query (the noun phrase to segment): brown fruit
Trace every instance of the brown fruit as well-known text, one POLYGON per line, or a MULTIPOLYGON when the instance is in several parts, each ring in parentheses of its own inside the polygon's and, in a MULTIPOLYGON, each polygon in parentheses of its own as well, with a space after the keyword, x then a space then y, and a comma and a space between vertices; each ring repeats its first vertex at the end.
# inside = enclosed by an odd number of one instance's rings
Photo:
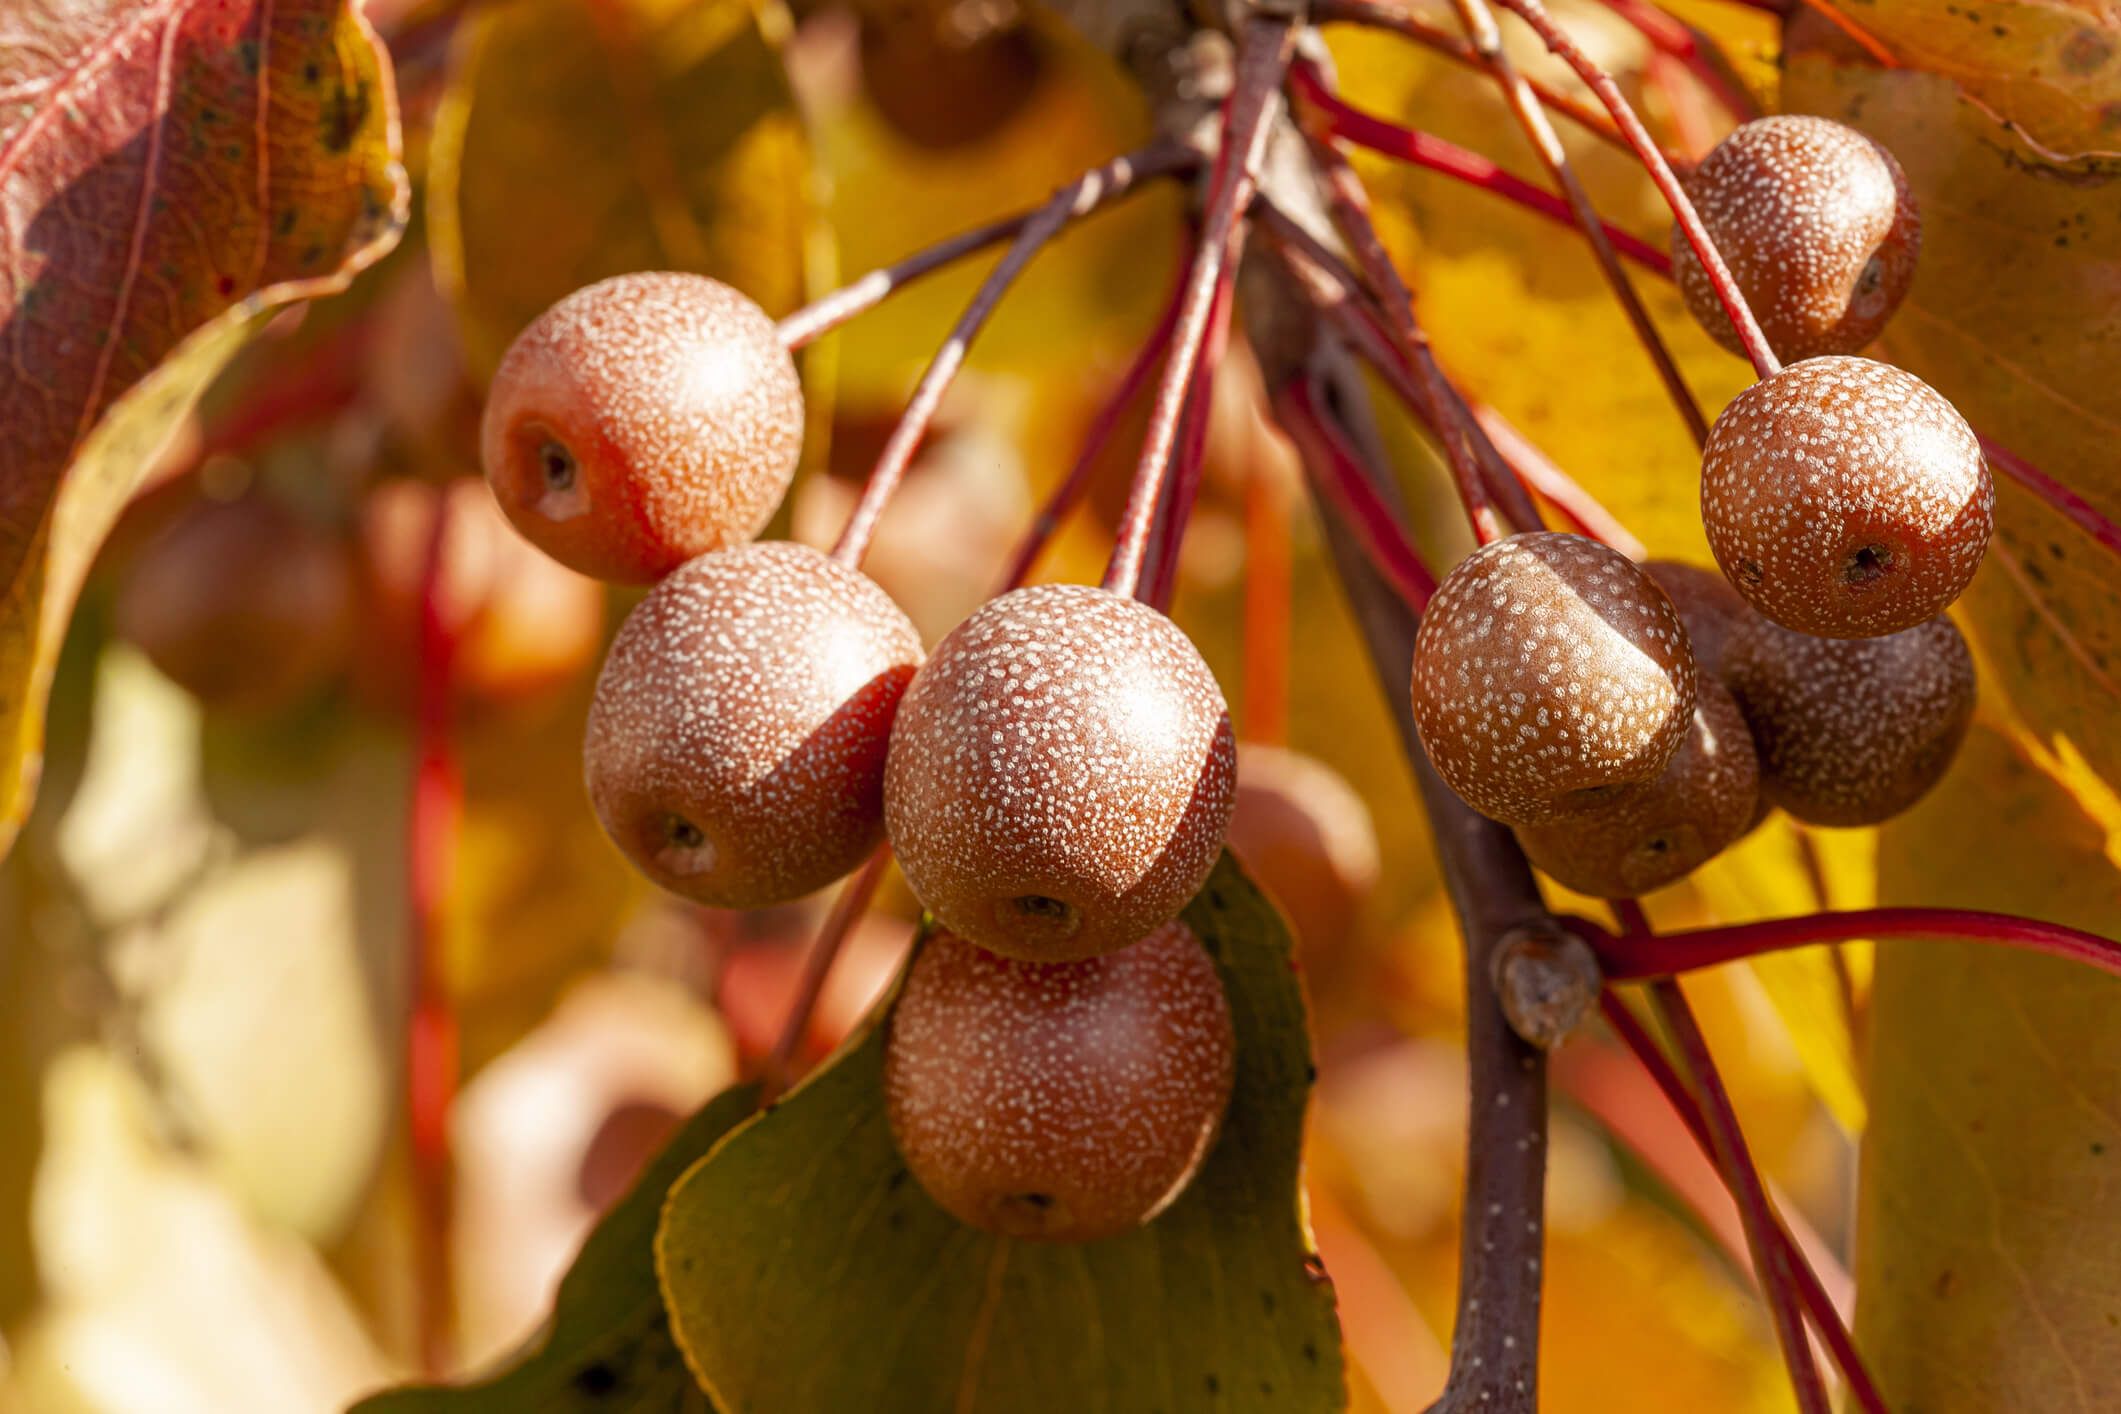
POLYGON ((1666 593, 1684 626, 1695 662, 1702 675, 1718 676, 1724 646, 1732 632, 1758 615, 1720 572, 1674 561, 1650 560, 1640 566, 1666 593))
POLYGON ((1412 669, 1413 708, 1424 746, 1442 778, 1476 810, 1511 824, 1552 822, 1625 786, 1656 780, 1686 739, 1694 709, 1696 670, 1679 617, 1661 588, 1624 556, 1583 536, 1538 531, 1495 542, 1467 557, 1443 580, 1421 620, 1412 669))
POLYGON ((1365 902, 1376 887, 1381 869, 1379 845, 1368 807, 1347 781, 1324 763, 1297 752, 1257 743, 1239 744, 1235 802, 1226 841, 1248 872, 1284 909, 1295 933, 1308 950, 1337 944, 1355 926, 1365 902))
POLYGON ((229 501, 199 500, 139 553, 117 597, 118 632, 142 649, 158 669, 208 706, 256 714, 289 706, 315 690, 344 665, 353 605, 352 578, 345 547, 288 508, 260 493, 229 501))
POLYGON ((1937 783, 1947 769, 1971 723, 1976 697, 1975 669, 1965 641, 1949 620, 1941 617, 1885 638, 1817 639, 1759 620, 1731 640, 1725 659, 1726 682, 1751 726, 1759 754, 1763 795, 1801 821, 1829 827, 1877 824, 1905 810, 1937 783))
POLYGON ((862 89, 892 129, 915 146, 933 151, 948 151, 972 145, 989 138, 1022 112, 1033 96, 1047 66, 1037 38, 1023 25, 967 31, 953 21, 961 14, 978 14, 983 7, 948 5, 932 9, 923 7, 888 16, 862 15, 860 31, 862 89))
MULTIPOLYGON (((1685 182, 1702 222, 1778 357, 1786 361, 1857 352, 1872 341, 1891 317, 1912 283, 1920 245, 1920 219, 1902 171, 1889 151, 1859 131, 1828 119, 1803 115, 1775 115, 1747 123, 1728 135, 1685 182)), ((1742 355, 1743 347, 1691 247, 1675 224, 1671 236, 1673 272, 1694 318, 1723 346, 1742 355)))
POLYGON ((1949 402, 1923 382, 1898 368, 1858 358, 1830 357, 1795 364, 1739 393, 1718 417, 1704 450, 1701 498, 1704 525, 1716 560, 1738 591, 1765 616, 1801 633, 1844 638, 1881 637, 1919 624, 1950 606, 1970 581, 1982 559, 1993 524, 1993 485, 1976 437, 1949 402))
POLYGON ((633 610, 612 643, 588 719, 583 756, 590 799, 610 836, 646 876, 675 893, 715 907, 754 908, 781 903, 823 886, 855 867, 882 840, 882 778, 894 711, 922 656, 915 630, 884 593, 860 574, 804 546, 772 541, 701 556, 665 579, 633 610))
POLYGON ((521 333, 495 373, 481 430, 482 461, 498 502, 522 534, 558 561, 597 579, 650 583, 696 555, 747 541, 767 523, 790 483, 802 443, 804 406, 795 367, 764 310, 739 291, 702 275, 643 271, 607 279, 562 298, 521 333))
POLYGON ((892 1133, 908 1167, 930 1197, 959 1220, 1002 1236, 1078 1243, 1119 1234, 1152 1219, 1177 1197, 1210 1150, 1234 1079, 1234 1035, 1219 974, 1192 931, 1174 920, 1130 947, 1070 963, 1033 963, 1001 957, 944 932, 923 944, 889 1020, 884 1066, 885 1102, 892 1133))
POLYGON ((885 791, 887 832, 911 889, 942 924, 968 940, 1010 956, 1047 961, 1081 958, 1127 946, 1176 915, 1203 885, 1221 850, 1234 795, 1235 741, 1222 692, 1194 646, 1168 618, 1138 601, 1085 585, 1053 584, 1021 589, 991 601, 946 636, 908 689, 893 732, 885 791))
POLYGON ((1683 878, 1744 834, 1754 822, 1759 795, 1759 770, 1748 724, 1732 697, 1714 678, 1704 676, 1698 684, 1696 705, 1687 741, 1655 782, 1627 789, 1585 813, 1553 824, 1517 827, 1516 834, 1530 861, 1566 887, 1598 898, 1634 897, 1683 878))
POLYGON ((590 669, 603 643, 605 587, 545 557, 511 530, 481 479, 460 476, 441 488, 408 478, 381 481, 365 495, 359 511, 357 546, 360 629, 354 652, 354 687, 363 700, 386 711, 409 712, 416 706, 421 652, 422 591, 436 515, 444 517, 438 608, 442 625, 452 638, 451 691, 465 705, 511 708, 543 698, 590 669))

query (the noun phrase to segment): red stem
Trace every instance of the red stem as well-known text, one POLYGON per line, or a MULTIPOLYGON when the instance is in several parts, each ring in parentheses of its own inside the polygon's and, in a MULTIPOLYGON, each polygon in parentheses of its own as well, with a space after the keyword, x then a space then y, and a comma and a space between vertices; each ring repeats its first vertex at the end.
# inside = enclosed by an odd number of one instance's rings
POLYGON ((878 846, 861 868, 845 881, 809 952, 796 996, 774 1046, 761 1065, 758 1105, 763 1108, 773 1103, 793 1080, 793 1067, 829 973, 855 923, 868 908, 892 854, 887 844, 878 846))
POLYGON ((1553 507, 1578 532, 1607 545, 1638 561, 1647 557, 1647 548, 1607 509, 1492 406, 1475 403, 1472 415, 1508 464, 1513 474, 1553 507))
POLYGON ((1801 1414, 1831 1414, 1829 1401, 1806 1337, 1795 1269, 1802 1264, 1785 1234, 1777 1241, 1780 1225, 1749 1154, 1743 1133, 1692 1011, 1676 981, 1666 980, 1650 984, 1650 999, 1675 1046, 1683 1072, 1691 1082, 1715 1160, 1738 1205, 1761 1289, 1775 1326, 1801 1414))
POLYGON ((1780 364, 1683 188, 1614 80, 1582 51, 1550 17, 1539 0, 1497 0, 1533 28, 1552 53, 1563 59, 1591 89, 1612 115, 1661 192, 1718 297, 1759 377, 1764 378, 1779 370, 1780 364))
MULTIPOLYGON (((1354 108, 1328 91, 1303 65, 1292 70, 1300 100, 1315 107, 1327 121, 1332 135, 1385 155, 1455 178, 1573 228, 1576 221, 1566 201, 1510 173, 1487 158, 1424 132, 1415 131, 1354 108)), ((1604 232, 1619 253, 1661 275, 1671 275, 1670 259, 1665 251, 1619 228, 1604 223, 1604 232)))
MULTIPOLYGON (((1780 1249, 1785 1269, 1793 1279, 1807 1318, 1846 1380, 1851 1395, 1867 1414, 1888 1414, 1884 1400, 1854 1344, 1841 1313, 1786 1224, 1769 1205, 1767 1237, 1780 1249)), ((1665 1097, 1703 1152, 1716 1164, 1717 1156, 1705 1113, 1666 1056, 1636 1017, 1609 988, 1601 997, 1602 1014, 1665 1097)))
POLYGON ((2082 530, 2110 553, 2121 556, 2121 529, 2067 486, 2051 477, 2021 457, 1983 435, 1979 440, 1985 456, 1994 469, 2020 484, 2082 530))
POLYGON ((1762 111, 1752 97, 1702 45, 1695 29, 1645 0, 1603 0, 1607 7, 1639 32, 1655 50, 1677 61, 1742 123, 1760 117, 1762 111))
POLYGON ((1202 482, 1207 435, 1211 424, 1214 380, 1226 347, 1234 295, 1233 280, 1220 281, 1191 390, 1154 547, 1144 567, 1148 586, 1144 601, 1167 613, 1174 593, 1182 542, 1202 482))
POLYGON ((1271 130, 1272 99, 1285 72, 1297 29, 1288 17, 1261 15, 1246 21, 1232 92, 1224 105, 1222 126, 1201 233, 1181 304, 1181 312, 1114 548, 1101 586, 1108 591, 1131 596, 1136 592, 1186 398, 1221 286, 1233 276, 1235 247, 1242 233, 1238 217, 1249 206, 1271 130))
POLYGON ((1102 452, 1154 369, 1167 353, 1176 327, 1191 266, 1190 248, 1178 266, 1174 288, 1155 327, 1092 421, 1074 466, 1053 490, 1016 549, 1003 580, 1002 591, 1021 586, 1067 516, 1085 494, 1102 452))
POLYGON ((462 777, 452 729, 452 677, 456 635, 443 610, 448 519, 438 507, 429 533, 421 579, 420 654, 415 730, 415 772, 408 817, 409 948, 413 995, 407 1035, 406 1098, 413 1161, 416 1324, 423 1370, 434 1377, 448 1372, 453 1360, 455 1310, 450 1256, 452 1172, 449 1124, 459 1077, 458 1025, 439 948, 462 813, 462 777))
POLYGON ((1862 910, 1824 911, 1798 917, 1658 934, 1629 932, 1616 936, 1586 919, 1564 920, 1591 945, 1609 982, 1667 977, 1744 958, 1795 948, 1860 939, 1917 939, 1979 943, 2007 946, 2078 962, 2121 977, 2121 942, 2069 927, 2006 914, 1929 907, 1892 907, 1862 910))
MULTIPOLYGON (((780 320, 776 329, 785 348, 800 348, 879 304, 882 300, 916 280, 996 244, 1016 238, 1046 208, 1040 207, 1010 215, 941 241, 825 295, 780 320)), ((1108 179, 1093 201, 1093 207, 1138 191, 1144 179, 1188 170, 1198 164, 1198 156, 1182 144, 1159 140, 1102 168, 1108 179)))
POLYGON ((1356 537, 1371 565, 1418 617, 1435 590, 1436 580, 1405 533, 1394 510, 1387 504, 1334 426, 1321 416, 1312 389, 1300 377, 1287 383, 1275 397, 1276 420, 1299 448, 1314 485, 1356 537))

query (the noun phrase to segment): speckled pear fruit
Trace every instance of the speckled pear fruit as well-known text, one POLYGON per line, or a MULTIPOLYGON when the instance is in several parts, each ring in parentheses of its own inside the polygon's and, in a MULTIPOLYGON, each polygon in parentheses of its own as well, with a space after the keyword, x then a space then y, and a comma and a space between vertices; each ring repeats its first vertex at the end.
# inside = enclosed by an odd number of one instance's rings
POLYGON ((1682 623, 1665 593, 1629 559, 1583 536, 1539 531, 1513 536, 1476 550, 1445 577, 1421 618, 1412 670, 1413 709, 1424 747, 1445 782, 1474 808, 1508 824, 1551 822, 1604 799, 1618 788, 1654 780, 1677 753, 1689 730, 1695 703, 1696 670, 1682 623))
POLYGON ((923 944, 888 1023, 884 1068, 886 1112, 900 1153, 926 1193, 960 1221, 1005 1236, 1053 1242, 1085 1242, 1124 1232, 1152 1219, 1181 1193, 1212 1145, 1231 1092, 1236 1054, 1230 1013, 1216 968, 1190 929, 1174 920, 1130 947, 1073 962, 1035 963, 1002 957, 944 932, 923 944))
POLYGON ((1176 915, 1204 883, 1222 849, 1234 792, 1235 741, 1222 692, 1192 643, 1161 613, 1135 600, 1085 585, 1057 584, 1021 589, 992 600, 946 636, 908 689, 894 728, 885 788, 886 829, 908 884, 939 921, 965 939, 1006 955, 1047 962, 1086 957, 1131 944, 1176 915))
POLYGON ((917 632, 884 593, 862 575, 805 546, 771 541, 700 556, 666 578, 636 606, 612 643, 589 715, 583 752, 589 796, 608 834, 649 878, 675 893, 718 908, 757 908, 788 901, 831 882, 857 865, 881 840, 884 763, 895 710, 922 657, 917 632))
POLYGON ((495 374, 481 428, 482 462, 496 498, 518 531, 556 560, 591 577, 620 582, 651 583, 694 556, 747 541, 768 522, 790 483, 801 447, 805 407, 794 364, 764 310, 742 293, 707 276, 642 271, 608 279, 565 296, 519 334, 495 374))

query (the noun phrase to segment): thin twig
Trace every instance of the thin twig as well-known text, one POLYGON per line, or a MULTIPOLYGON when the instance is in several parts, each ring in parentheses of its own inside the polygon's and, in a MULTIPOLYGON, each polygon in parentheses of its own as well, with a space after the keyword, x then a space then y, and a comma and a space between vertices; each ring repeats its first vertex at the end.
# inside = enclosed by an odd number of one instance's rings
POLYGON ((1503 49, 1495 17, 1486 0, 1452 0, 1469 39, 1501 89, 1506 102, 1555 184, 1560 188, 1608 284, 1698 446, 1707 440, 1708 425, 1660 334, 1622 267, 1588 194, 1534 92, 1503 49))
MULTIPOLYGON (((1322 179, 1335 223, 1375 296, 1399 353, 1412 369, 1430 410, 1442 414, 1449 401, 1425 334, 1413 314, 1413 294, 1401 278, 1371 219, 1367 194, 1357 174, 1324 132, 1305 124, 1305 133, 1313 163, 1322 179)), ((1439 415, 1432 424, 1477 543, 1485 545, 1502 538, 1502 531, 1485 482, 1461 427, 1448 415, 1439 415)), ((1303 83, 1323 85, 1323 78, 1307 65, 1300 65, 1303 83)))
POLYGON ((1152 410, 1149 426, 1102 587, 1116 594, 1134 594, 1183 409, 1220 286, 1230 277, 1240 218, 1250 203, 1271 130, 1269 119, 1295 41, 1296 25, 1284 16, 1257 16, 1246 21, 1232 91, 1224 106, 1222 133, 1201 231, 1171 349, 1152 410))
POLYGON ((1724 308, 1758 376, 1764 378, 1779 370, 1781 365, 1679 181, 1615 81, 1556 24, 1539 0, 1498 0, 1531 27, 1551 51, 1564 60, 1592 90, 1613 117, 1662 194, 1724 308))
MULTIPOLYGON (((789 349, 800 348, 872 308, 887 297, 922 277, 990 247, 1016 237, 1047 208, 1041 206, 992 221, 932 245, 882 269, 875 270, 784 317, 776 326, 781 343, 789 349)), ((1187 171, 1198 165, 1199 155, 1184 145, 1168 139, 1152 143, 1099 169, 1105 176, 1092 207, 1141 191, 1147 179, 1187 171)))
MULTIPOLYGON (((1888 1414, 1883 1398, 1853 1342, 1843 1316, 1786 1223, 1769 1203, 1769 1239, 1779 1248, 1809 1322, 1846 1380, 1851 1397, 1869 1414, 1888 1414)), ((1601 999, 1602 1014, 1657 1087, 1729 1188, 1730 1184, 1719 1163, 1705 1112, 1646 1028, 1609 988, 1601 999)))
MULTIPOLYGON (((1564 225, 1574 226, 1575 217, 1564 200, 1504 170, 1492 160, 1431 134, 1402 126, 1348 105, 1320 85, 1306 81, 1306 70, 1296 69, 1298 97, 1324 111, 1334 135, 1371 150, 1465 182, 1564 225)), ((1670 275, 1670 256, 1657 246, 1608 223, 1605 233, 1618 252, 1659 275, 1670 275)))
POLYGON ((1074 464, 1044 502, 1011 558, 1001 585, 1002 592, 1021 586, 1066 517, 1086 493, 1097 463, 1117 428, 1159 362, 1166 356, 1175 330, 1191 264, 1190 250, 1177 268, 1173 290, 1158 321, 1091 422, 1074 464))
POLYGON ((2087 534, 2108 553, 2121 556, 2121 529, 2075 492, 2023 458, 1983 435, 1979 440, 1985 457, 1993 468, 2025 488, 2087 534))
POLYGON ((1152 547, 1144 566, 1145 602, 1167 613, 1175 590, 1182 542, 1202 482, 1207 440, 1212 418, 1214 380, 1226 348, 1235 290, 1228 278, 1219 284, 1190 393, 1152 547))
POLYGON ((1424 610, 1437 582, 1387 502, 1376 489, 1375 479, 1335 428, 1321 413, 1311 388, 1302 380, 1292 380, 1275 396, 1276 419, 1302 455, 1309 483, 1360 545, 1374 571, 1416 615, 1424 610))
POLYGON ((880 515, 899 484, 974 339, 1007 290, 1040 248, 1070 221, 1096 208, 1115 184, 1133 185, 1136 155, 1132 154, 1083 174, 1058 192, 1023 224, 1003 258, 989 274, 925 370, 878 459, 831 555, 835 560, 851 566, 860 563, 880 515))
POLYGON ((2121 942, 2066 926, 2006 914, 1929 907, 1890 907, 1863 910, 1823 911, 1798 917, 1656 934, 1628 932, 1617 936, 1588 920, 1573 917, 1564 921, 1593 947, 1609 981, 1634 981, 1672 976, 1741 959, 1789 949, 1859 939, 1915 939, 1977 943, 2016 948, 2082 963, 2121 977, 2121 942))
POLYGON ((1692 1011, 1676 981, 1665 980, 1650 984, 1650 999, 1672 1041, 1700 1108, 1718 1167, 1739 1206, 1760 1285, 1778 1337, 1801 1414, 1831 1414, 1828 1398, 1807 1340, 1790 1249, 1775 1239, 1776 1222, 1758 1173, 1751 1160, 1741 1128, 1692 1011))
MULTIPOLYGON (((1474 69, 1485 67, 1479 55, 1468 41, 1423 21, 1396 4, 1380 0, 1322 0, 1310 7, 1314 23, 1345 23, 1392 32, 1474 69)), ((1596 108, 1535 79, 1528 79, 1541 104, 1602 139, 1626 151, 1628 143, 1610 117, 1596 108)))
POLYGON ((878 846, 859 870, 844 882, 808 953, 796 995, 773 1047, 761 1065, 757 1105, 762 1108, 772 1104, 792 1081, 794 1064, 826 981, 846 939, 872 899, 892 854, 888 844, 878 846))

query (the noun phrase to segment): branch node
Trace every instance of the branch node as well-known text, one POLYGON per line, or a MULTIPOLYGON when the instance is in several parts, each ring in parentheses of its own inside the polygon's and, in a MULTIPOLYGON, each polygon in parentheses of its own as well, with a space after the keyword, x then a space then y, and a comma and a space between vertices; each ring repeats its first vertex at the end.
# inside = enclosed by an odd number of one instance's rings
POLYGON ((1511 930, 1500 939, 1491 960, 1493 982, 1506 1020, 1521 1039, 1546 1052, 1561 1045, 1595 1008, 1604 982, 1594 953, 1585 942, 1550 919, 1540 919, 1511 930))

